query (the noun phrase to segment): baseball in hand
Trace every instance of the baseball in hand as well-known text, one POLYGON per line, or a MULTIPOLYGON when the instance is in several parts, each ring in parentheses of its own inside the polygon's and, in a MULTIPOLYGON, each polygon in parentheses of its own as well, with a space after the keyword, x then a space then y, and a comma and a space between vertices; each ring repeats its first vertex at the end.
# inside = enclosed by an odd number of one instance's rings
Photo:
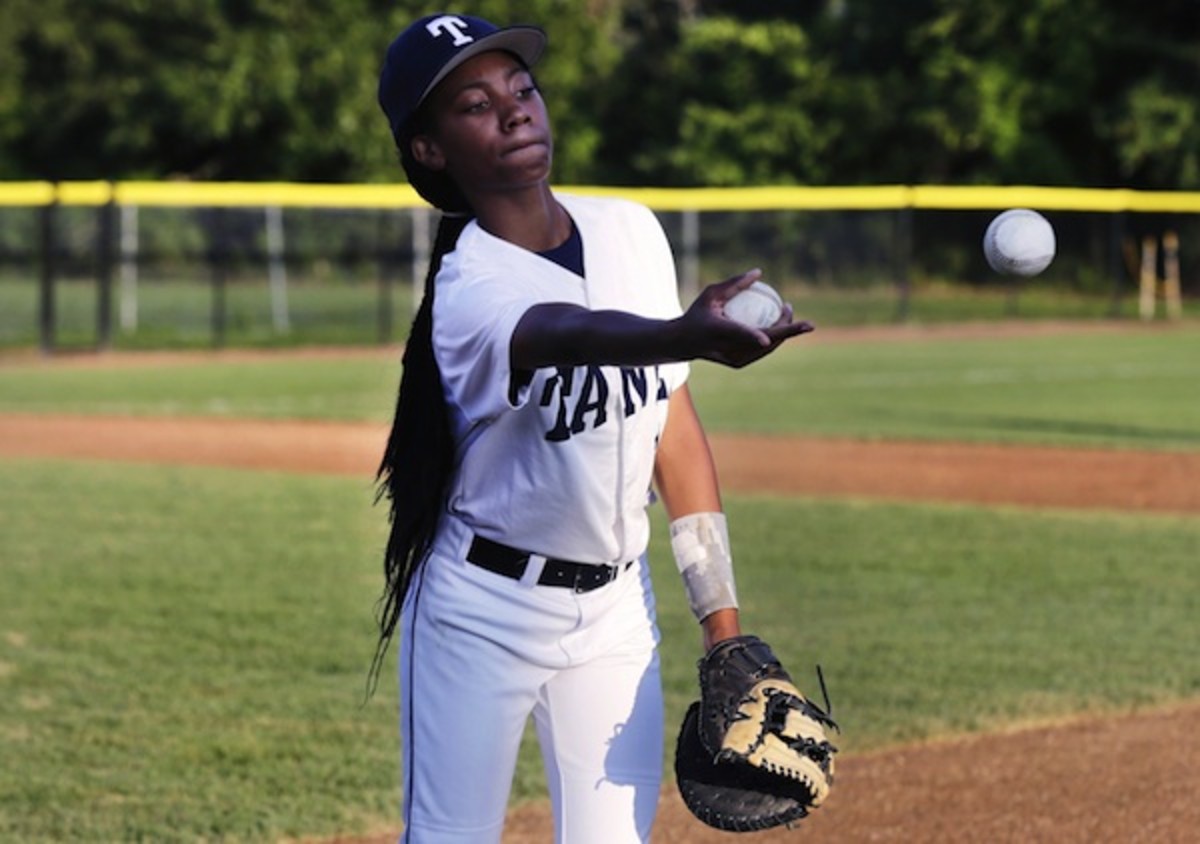
POLYGON ((1053 228, 1047 219, 1037 212, 1029 209, 1009 209, 994 218, 986 229, 983 241, 985 258, 992 269, 1002 274, 1022 276, 1034 276, 1048 267, 1056 254, 1056 240, 1053 228))
POLYGON ((783 302, 778 293, 764 282, 756 281, 749 287, 743 290, 727 301, 724 306, 724 312, 727 317, 743 324, 756 328, 766 328, 778 321, 783 311, 783 302))

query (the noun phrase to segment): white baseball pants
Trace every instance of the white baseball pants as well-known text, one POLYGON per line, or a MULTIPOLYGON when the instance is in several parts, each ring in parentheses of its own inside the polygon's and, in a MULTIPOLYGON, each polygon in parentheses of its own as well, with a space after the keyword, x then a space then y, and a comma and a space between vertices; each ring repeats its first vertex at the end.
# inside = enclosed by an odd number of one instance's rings
POLYGON ((662 778, 663 704, 657 646, 659 636, 649 569, 644 555, 614 581, 591 592, 535 584, 540 572, 536 557, 519 581, 488 571, 464 560, 472 533, 453 519, 411 586, 403 609, 400 654, 401 725, 404 791, 405 844, 481 844, 500 841, 520 741, 529 715, 533 716, 545 767, 559 844, 630 844, 649 840, 662 778))

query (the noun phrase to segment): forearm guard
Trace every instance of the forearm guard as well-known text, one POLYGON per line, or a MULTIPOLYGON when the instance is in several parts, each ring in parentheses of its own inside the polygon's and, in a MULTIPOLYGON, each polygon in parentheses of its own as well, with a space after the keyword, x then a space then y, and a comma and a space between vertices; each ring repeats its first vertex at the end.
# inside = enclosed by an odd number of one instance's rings
POLYGON ((674 520, 670 523, 671 544, 677 566, 683 579, 691 610, 698 620, 702 621, 717 610, 738 607, 726 517, 721 512, 705 512, 687 515, 674 520))

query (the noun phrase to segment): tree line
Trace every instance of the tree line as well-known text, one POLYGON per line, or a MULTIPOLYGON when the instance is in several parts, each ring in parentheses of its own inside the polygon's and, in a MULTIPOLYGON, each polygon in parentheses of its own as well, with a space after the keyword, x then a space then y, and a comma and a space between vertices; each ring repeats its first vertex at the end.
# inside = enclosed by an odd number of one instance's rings
MULTIPOLYGON (((997 183, 1200 190, 1200 2, 1191 0, 736 0, 479 0, 462 9, 500 23, 536 23, 549 32, 550 49, 536 71, 556 130, 556 181, 577 184, 720 186, 780 184, 997 183)), ((374 100, 379 64, 388 43, 409 20, 434 9, 428 3, 381 0, 0 0, 0 179, 174 179, 386 182, 402 178, 391 139, 374 100)))

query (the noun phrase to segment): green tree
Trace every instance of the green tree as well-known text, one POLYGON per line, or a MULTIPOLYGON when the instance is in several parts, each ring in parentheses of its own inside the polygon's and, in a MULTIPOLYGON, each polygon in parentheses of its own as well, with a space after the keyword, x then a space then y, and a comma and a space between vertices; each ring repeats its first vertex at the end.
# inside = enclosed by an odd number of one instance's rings
POLYGON ((785 21, 740 22, 726 17, 701 18, 685 29, 677 60, 681 106, 678 142, 666 160, 673 182, 697 185, 742 185, 781 184, 828 181, 833 175, 826 167, 826 151, 836 140, 835 124, 826 117, 822 96, 829 76, 829 64, 814 58, 808 35, 798 26, 785 21))
POLYGON ((674 59, 679 47, 683 11, 678 0, 630 0, 623 5, 619 34, 621 59, 606 79, 591 81, 594 97, 592 112, 602 131, 591 168, 598 182, 613 184, 670 184, 667 169, 671 151, 679 142, 679 66, 674 59))
POLYGON ((844 143, 836 145, 833 169, 855 181, 988 182, 1101 185, 1171 188, 1195 186, 1198 123, 1195 118, 1200 64, 1200 8, 1182 0, 1136 6, 1116 0, 1031 0, 1018 4, 940 0, 900 3, 844 0, 822 19, 820 41, 837 68, 830 112, 845 116, 860 102, 858 124, 842 117, 844 143))
POLYGON ((303 4, 273 0, 221 3, 211 0, 178 0, 169 4, 138 0, 47 0, 26 5, 16 40, 19 99, 0 105, 0 113, 21 127, 7 139, 7 177, 78 178, 186 177, 236 179, 362 177, 384 161, 388 153, 366 139, 375 74, 382 34, 397 17, 391 4, 366 0, 312 0, 303 4))
MULTIPOLYGON (((375 97, 380 63, 388 43, 409 21, 432 9, 425 3, 372 0, 240 0, 176 0, 170 3, 133 0, 0 0, 7 27, 0 37, 0 119, 0 178, 171 178, 334 181, 396 179, 396 155, 375 97)), ((576 179, 598 141, 598 128, 586 108, 586 83, 604 73, 618 56, 610 33, 617 19, 617 4, 593 1, 583 15, 567 0, 518 3, 482 0, 476 12, 501 23, 517 22, 520 9, 551 31, 554 47, 540 71, 567 139, 558 148, 561 172, 576 179)))
POLYGON ((1104 140, 1111 145, 1116 161, 1114 181, 1136 187, 1200 189, 1200 5, 1192 0, 1166 0, 1143 4, 1121 4, 1111 0, 1114 38, 1103 66, 1107 70, 1099 85, 1107 95, 1105 112, 1099 116, 1104 140))
MULTIPOLYGON (((1040 183, 1200 189, 1200 6, 1193 0, 1131 4, 1122 0, 1027 0, 1021 3, 931 0, 477 0, 471 11, 501 23, 532 22, 548 30, 551 48, 537 71, 556 127, 556 180, 561 183, 666 184, 1040 183)), ((389 41, 409 20, 438 8, 427 2, 384 0, 0 0, 0 178, 176 178, 341 181, 395 180, 400 176, 390 138, 374 100, 379 64, 389 41)))

